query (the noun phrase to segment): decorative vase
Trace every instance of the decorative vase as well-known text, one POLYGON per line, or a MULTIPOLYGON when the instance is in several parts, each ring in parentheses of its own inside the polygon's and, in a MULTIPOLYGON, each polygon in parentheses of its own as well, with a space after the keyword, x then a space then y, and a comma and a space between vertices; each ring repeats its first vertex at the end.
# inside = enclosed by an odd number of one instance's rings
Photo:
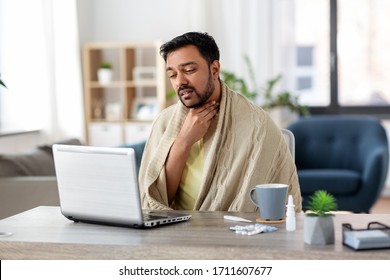
POLYGON ((308 216, 306 215, 304 219, 304 242, 311 245, 323 245, 334 244, 335 235, 334 230, 334 222, 332 216, 321 217, 315 216, 308 216))
POLYGON ((107 68, 100 68, 97 73, 98 75, 98 80, 100 84, 105 85, 109 84, 112 80, 112 70, 107 68))

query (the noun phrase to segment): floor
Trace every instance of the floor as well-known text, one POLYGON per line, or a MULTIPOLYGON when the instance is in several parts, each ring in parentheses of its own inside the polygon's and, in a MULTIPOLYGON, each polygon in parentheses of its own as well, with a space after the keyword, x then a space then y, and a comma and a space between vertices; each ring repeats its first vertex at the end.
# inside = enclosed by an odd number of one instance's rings
POLYGON ((381 197, 373 207, 372 206, 371 213, 374 214, 390 214, 390 197, 381 197))

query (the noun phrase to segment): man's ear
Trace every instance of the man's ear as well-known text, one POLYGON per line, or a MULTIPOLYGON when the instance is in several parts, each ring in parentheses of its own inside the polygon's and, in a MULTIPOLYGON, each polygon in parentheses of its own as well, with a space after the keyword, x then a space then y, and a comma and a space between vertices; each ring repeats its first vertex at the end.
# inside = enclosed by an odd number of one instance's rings
POLYGON ((210 67, 211 73, 213 77, 214 80, 218 79, 220 71, 220 62, 218 60, 214 60, 211 64, 210 67))

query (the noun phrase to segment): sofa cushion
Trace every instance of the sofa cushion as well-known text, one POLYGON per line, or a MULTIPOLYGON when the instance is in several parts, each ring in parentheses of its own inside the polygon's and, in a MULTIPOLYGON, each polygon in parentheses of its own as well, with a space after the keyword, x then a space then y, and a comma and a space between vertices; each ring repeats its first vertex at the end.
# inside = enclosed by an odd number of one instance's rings
MULTIPOLYGON (((22 154, 18 154, 0 155, 0 177, 32 176, 55 176, 55 172, 54 163, 51 145, 43 145, 45 146, 40 146, 27 153, 22 154)), ((81 144, 79 140, 75 139, 71 139, 58 143, 67 144, 81 144)))
POLYGON ((0 155, 0 176, 3 177, 28 176, 47 176, 54 175, 55 173, 52 155, 46 151, 38 148, 26 154, 8 155, 0 155))
POLYGON ((119 146, 119 147, 126 148, 133 148, 135 152, 136 164, 137 172, 139 172, 140 167, 142 159, 143 153, 146 143, 146 141, 142 141, 140 142, 131 144, 127 144, 119 146))
MULTIPOLYGON (((72 145, 81 145, 83 144, 79 140, 75 138, 71 138, 63 141, 58 142, 54 142, 57 144, 72 145)), ((52 146, 53 145, 41 145, 43 146, 39 146, 38 148, 47 152, 51 155, 53 155, 52 146)))
POLYGON ((322 189, 326 190, 334 195, 346 195, 354 193, 358 191, 361 186, 361 178, 359 173, 353 170, 331 169, 303 169, 298 171, 298 176, 301 189, 302 196, 311 195, 315 190, 322 189))

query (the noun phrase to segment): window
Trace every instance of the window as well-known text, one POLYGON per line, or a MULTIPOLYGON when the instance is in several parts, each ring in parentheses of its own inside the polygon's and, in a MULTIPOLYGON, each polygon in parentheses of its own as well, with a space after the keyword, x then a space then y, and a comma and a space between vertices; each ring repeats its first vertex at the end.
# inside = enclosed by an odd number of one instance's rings
POLYGON ((313 86, 313 75, 314 71, 313 66, 313 47, 308 47, 298 46, 296 55, 297 59, 296 64, 296 90, 299 94, 303 94, 306 91, 311 91, 313 86))
POLYGON ((313 47, 311 46, 307 47, 298 47, 297 50, 297 65, 300 66, 313 66, 313 47))
POLYGON ((301 102, 311 107, 312 113, 347 114, 368 114, 390 118, 390 84, 386 78, 390 70, 390 56, 387 51, 390 46, 390 16, 390 1, 380 0, 320 0, 316 1, 304 0, 297 0, 295 8, 295 43, 296 49, 295 88, 300 97, 301 102))
POLYGON ((310 90, 312 87, 312 78, 311 76, 308 76, 304 77, 298 77, 297 84, 297 90, 301 91, 304 90, 310 90))
POLYGON ((338 92, 339 102, 341 106, 376 106, 389 105, 390 99, 390 85, 387 78, 390 71, 390 57, 387 52, 390 46, 390 20, 389 16, 390 10, 390 2, 381 0, 339 0, 337 3, 337 42, 338 64, 338 92))
POLYGON ((315 1, 307 0, 297 0, 295 6, 295 53, 296 53, 294 74, 295 72, 294 86, 295 92, 299 97, 301 102, 310 106, 328 106, 330 103, 330 80, 329 82, 330 40, 329 15, 330 13, 329 0, 319 0, 315 1))

